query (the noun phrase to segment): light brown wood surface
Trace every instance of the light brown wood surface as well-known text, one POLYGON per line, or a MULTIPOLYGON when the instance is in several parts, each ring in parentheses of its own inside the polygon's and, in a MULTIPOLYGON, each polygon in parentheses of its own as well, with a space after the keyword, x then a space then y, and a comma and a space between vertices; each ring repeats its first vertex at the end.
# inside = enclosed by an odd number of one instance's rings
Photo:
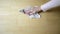
POLYGON ((50 10, 44 13, 41 13, 41 18, 39 19, 31 19, 26 15, 23 14, 19 12, 19 10, 28 6, 34 6, 38 5, 39 6, 43 4, 49 0, 0 0, 0 34, 59 34, 60 32, 60 28, 59 30, 60 24, 60 9, 58 8, 50 10))

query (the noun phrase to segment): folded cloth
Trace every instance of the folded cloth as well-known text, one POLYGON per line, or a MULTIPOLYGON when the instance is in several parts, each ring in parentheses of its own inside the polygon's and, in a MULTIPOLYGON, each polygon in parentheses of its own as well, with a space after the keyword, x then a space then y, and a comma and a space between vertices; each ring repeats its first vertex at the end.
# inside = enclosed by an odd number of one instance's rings
POLYGON ((40 15, 37 13, 34 14, 29 16, 31 18, 40 18, 40 15))
MULTIPOLYGON (((34 13, 34 14, 27 15, 31 18, 35 18, 36 20, 36 18, 40 18, 40 15, 38 13, 34 13)), ((29 10, 33 8, 29 7, 28 8, 22 9, 19 11, 23 13, 28 12, 25 10, 29 10)))

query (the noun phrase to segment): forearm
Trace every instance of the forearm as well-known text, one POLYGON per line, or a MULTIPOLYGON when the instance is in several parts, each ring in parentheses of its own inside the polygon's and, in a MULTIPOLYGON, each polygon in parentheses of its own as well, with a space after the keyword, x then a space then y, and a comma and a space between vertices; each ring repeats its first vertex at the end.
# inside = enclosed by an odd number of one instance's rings
POLYGON ((46 11, 50 9, 55 7, 60 6, 60 0, 52 0, 42 5, 41 6, 41 10, 46 11))

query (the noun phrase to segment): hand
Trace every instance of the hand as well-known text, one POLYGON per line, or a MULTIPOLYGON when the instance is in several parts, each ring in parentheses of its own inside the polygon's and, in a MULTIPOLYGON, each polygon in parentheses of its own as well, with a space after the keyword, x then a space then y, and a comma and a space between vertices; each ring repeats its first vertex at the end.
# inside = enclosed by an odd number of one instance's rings
POLYGON ((36 6, 32 7, 25 9, 25 14, 32 14, 40 12, 41 10, 39 6, 36 6))

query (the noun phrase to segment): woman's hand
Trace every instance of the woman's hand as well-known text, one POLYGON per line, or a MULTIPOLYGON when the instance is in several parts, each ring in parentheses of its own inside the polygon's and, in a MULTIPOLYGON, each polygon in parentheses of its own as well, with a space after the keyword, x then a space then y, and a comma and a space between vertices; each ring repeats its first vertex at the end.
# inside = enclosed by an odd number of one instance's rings
POLYGON ((41 12, 41 10, 40 6, 35 6, 33 7, 32 7, 25 9, 25 14, 30 14, 28 15, 36 13, 41 12))

